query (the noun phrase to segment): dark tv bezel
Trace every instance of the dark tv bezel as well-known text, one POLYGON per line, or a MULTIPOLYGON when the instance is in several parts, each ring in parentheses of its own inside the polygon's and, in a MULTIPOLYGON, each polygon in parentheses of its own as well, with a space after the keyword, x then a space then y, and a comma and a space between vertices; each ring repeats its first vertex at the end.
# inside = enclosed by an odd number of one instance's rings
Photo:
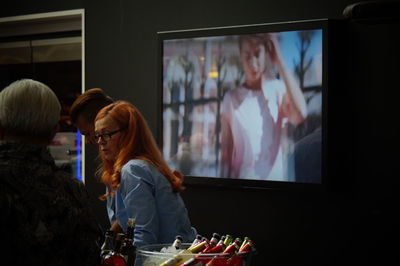
POLYGON ((303 30, 322 29, 322 43, 323 47, 322 56, 322 119, 321 125, 322 129, 321 160, 321 183, 303 183, 287 181, 258 180, 250 179, 234 179, 215 177, 209 177, 185 175, 184 184, 188 186, 218 187, 225 188, 256 189, 264 189, 320 191, 325 189, 328 182, 327 155, 327 135, 328 103, 327 99, 328 91, 328 47, 329 26, 332 22, 328 19, 318 19, 314 20, 309 20, 286 22, 258 24, 208 28, 166 31, 157 32, 157 68, 158 112, 157 142, 162 150, 163 144, 163 41, 167 40, 230 35, 251 34, 265 32, 277 32, 303 30))

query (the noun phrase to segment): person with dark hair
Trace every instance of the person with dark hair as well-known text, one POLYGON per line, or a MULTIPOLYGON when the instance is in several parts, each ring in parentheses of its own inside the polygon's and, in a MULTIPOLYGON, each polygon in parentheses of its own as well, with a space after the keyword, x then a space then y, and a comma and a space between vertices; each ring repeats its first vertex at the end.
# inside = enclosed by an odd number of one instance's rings
POLYGON ((94 133, 94 120, 99 110, 108 105, 113 103, 113 99, 104 93, 102 89, 98 88, 94 88, 86 91, 77 98, 72 105, 70 111, 70 115, 71 121, 78 129, 85 138, 86 143, 91 144, 95 144, 93 137, 94 133))
MULTIPOLYGON (((70 109, 70 118, 72 123, 80 132, 85 138, 85 144, 91 144, 92 147, 86 147, 85 153, 89 156, 97 156, 97 144, 94 139, 94 121, 97 114, 102 108, 114 102, 113 99, 109 96, 100 88, 92 88, 79 95, 73 103, 70 109)), ((100 221, 103 228, 109 227, 109 223, 106 211, 106 207, 104 201, 98 200, 99 191, 104 191, 104 185, 96 178, 85 178, 85 183, 97 215, 98 220, 100 221)), ((88 160, 85 162, 87 169, 96 169, 98 166, 99 160, 88 160)))
POLYGON ((9 262, 13 265, 99 265, 99 243, 103 234, 98 224, 94 219, 93 212, 88 203, 88 195, 83 183, 57 167, 47 147, 58 130, 61 106, 55 94, 49 87, 42 83, 34 80, 26 79, 14 82, 0 92, 0 210, 3 216, 0 220, 0 233, 3 244, 2 262, 9 262))
POLYGON ((281 147, 284 126, 287 122, 297 125, 305 120, 307 113, 307 105, 303 94, 295 79, 286 66, 280 52, 277 35, 267 33, 263 34, 240 35, 239 40, 239 52, 244 74, 244 81, 239 87, 225 92, 221 108, 221 166, 220 173, 223 178, 267 179, 276 163, 281 147))
POLYGON ((191 225, 186 208, 179 192, 183 190, 183 177, 179 172, 171 170, 166 163, 143 116, 136 107, 126 101, 119 101, 103 108, 98 114, 95 120, 95 139, 98 143, 102 165, 100 172, 102 181, 107 188, 107 193, 102 197, 107 199, 107 208, 111 225, 111 230, 118 231, 126 231, 127 218, 136 218, 134 237, 134 245, 139 246, 150 244, 172 243, 177 235, 181 236, 184 242, 192 242, 197 234, 196 230, 191 225))

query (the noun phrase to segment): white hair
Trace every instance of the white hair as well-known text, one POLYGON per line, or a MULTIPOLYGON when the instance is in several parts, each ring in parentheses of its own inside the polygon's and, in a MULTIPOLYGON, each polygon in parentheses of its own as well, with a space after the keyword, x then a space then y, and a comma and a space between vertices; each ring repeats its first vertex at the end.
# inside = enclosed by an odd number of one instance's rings
POLYGON ((12 83, 0 92, 0 125, 7 134, 16 137, 32 138, 33 139, 37 138, 41 139, 45 138, 49 138, 52 131, 59 121, 61 106, 57 97, 53 91, 46 85, 37 81, 29 79, 22 79, 12 83))

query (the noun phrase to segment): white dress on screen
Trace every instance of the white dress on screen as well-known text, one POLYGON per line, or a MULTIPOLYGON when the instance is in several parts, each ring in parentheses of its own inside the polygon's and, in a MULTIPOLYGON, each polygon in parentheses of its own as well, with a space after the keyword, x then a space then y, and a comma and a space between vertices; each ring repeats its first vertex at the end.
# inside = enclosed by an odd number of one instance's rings
MULTIPOLYGON (((221 115, 226 122, 225 125, 231 129, 233 146, 230 162, 230 176, 224 176, 230 178, 255 179, 268 179, 273 168, 278 168, 274 171, 282 171, 279 163, 275 166, 280 148, 280 143, 283 119, 279 111, 285 91, 285 84, 280 80, 276 79, 263 82, 262 90, 252 90, 242 87, 227 92, 223 99, 221 115)), ((222 130, 226 130, 223 125, 222 130)))

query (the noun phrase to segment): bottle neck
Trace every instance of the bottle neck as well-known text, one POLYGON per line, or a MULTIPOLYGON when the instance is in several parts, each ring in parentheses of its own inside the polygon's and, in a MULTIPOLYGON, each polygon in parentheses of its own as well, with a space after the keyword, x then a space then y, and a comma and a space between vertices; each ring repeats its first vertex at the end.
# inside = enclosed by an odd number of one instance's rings
POLYGON ((129 218, 127 224, 127 229, 126 238, 129 239, 133 240, 134 235, 134 231, 136 222, 136 219, 133 218, 129 218))
POLYGON ((116 244, 115 249, 115 253, 121 253, 122 247, 123 247, 122 242, 123 241, 118 241, 116 244))
POLYGON ((107 236, 106 235, 105 240, 103 244, 102 249, 110 248, 112 243, 112 238, 111 236, 107 236))
POLYGON ((134 232, 134 227, 129 227, 127 228, 126 239, 128 239, 133 240, 134 232))

